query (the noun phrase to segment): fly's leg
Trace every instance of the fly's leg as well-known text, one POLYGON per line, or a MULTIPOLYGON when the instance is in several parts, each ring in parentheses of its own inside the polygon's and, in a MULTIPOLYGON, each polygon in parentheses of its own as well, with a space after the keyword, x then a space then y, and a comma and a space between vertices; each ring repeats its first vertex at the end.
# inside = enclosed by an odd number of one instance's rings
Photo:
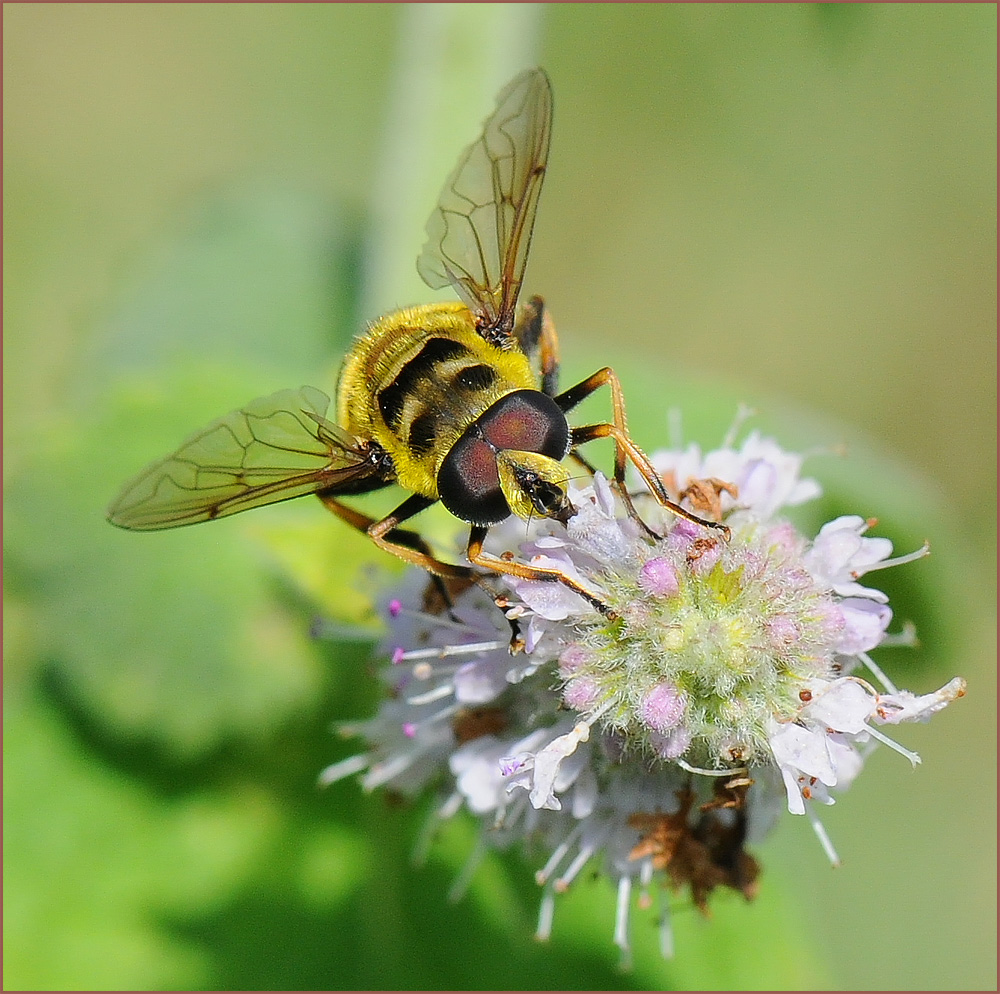
POLYGON ((320 492, 318 496, 325 506, 349 525, 367 534, 380 547, 406 561, 422 567, 430 572, 432 581, 451 614, 452 598, 443 579, 462 580, 473 579, 473 572, 466 567, 443 563, 435 558, 425 540, 415 531, 398 528, 399 524, 418 513, 434 501, 414 495, 387 517, 380 521, 342 503, 332 495, 320 492), (391 541, 382 537, 387 532, 391 533, 391 541), (380 529, 377 538, 373 531, 376 527, 380 529), (419 506, 406 507, 420 502, 419 506))
POLYGON ((470 532, 467 554, 469 562, 503 575, 519 577, 524 579, 551 582, 560 582, 583 598, 602 614, 610 620, 616 620, 618 615, 597 596, 558 569, 534 566, 494 556, 483 551, 483 543, 488 530, 485 526, 473 525, 470 532))
POLYGON ((570 458, 581 466, 593 477, 597 473, 597 468, 587 459, 575 450, 571 450, 568 456, 570 458))
POLYGON ((434 615, 441 615, 447 607, 449 616, 453 621, 462 622, 453 610, 455 599, 473 586, 477 586, 492 599, 496 607, 500 609, 510 630, 509 650, 513 656, 524 649, 526 644, 521 634, 521 625, 518 618, 508 616, 507 612, 511 605, 508 597, 498 592, 485 576, 465 580, 445 579, 431 574, 431 581, 425 589, 421 600, 423 613, 434 615), (449 595, 446 601, 444 594, 449 595))
POLYGON ((456 623, 462 620, 452 614, 453 604, 447 581, 455 582, 461 590, 464 584, 477 584, 489 595, 503 612, 511 631, 510 649, 513 654, 523 648, 524 643, 520 636, 520 626, 516 619, 507 618, 502 599, 484 583, 484 578, 467 566, 446 563, 435 557, 424 539, 415 531, 399 528, 402 523, 433 504, 436 500, 414 494, 387 516, 379 520, 346 505, 331 494, 317 494, 325 506, 349 525, 366 534, 380 548, 407 562, 427 570, 438 593, 449 609, 449 614, 456 623))
POLYGON ((721 523, 700 518, 670 499, 660 477, 646 456, 632 440, 628 433, 622 388, 616 375, 610 367, 605 367, 554 398, 561 409, 566 413, 602 386, 609 386, 612 394, 613 422, 593 424, 571 430, 571 446, 575 448, 597 438, 612 437, 615 442, 615 458, 614 479, 630 516, 655 538, 659 538, 642 520, 636 510, 625 482, 626 459, 630 459, 659 503, 678 516, 707 528, 722 531, 728 539, 729 529, 721 523))

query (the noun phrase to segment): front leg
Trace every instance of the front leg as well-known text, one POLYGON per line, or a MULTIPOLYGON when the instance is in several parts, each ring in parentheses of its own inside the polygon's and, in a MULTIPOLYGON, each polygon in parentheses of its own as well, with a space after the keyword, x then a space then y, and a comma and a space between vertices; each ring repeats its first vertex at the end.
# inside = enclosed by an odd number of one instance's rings
MULTIPOLYGON (((538 360, 541 391, 554 399, 558 392, 560 365, 557 334, 550 314, 540 296, 533 296, 522 308, 512 333, 520 348, 531 361, 538 360)), ((593 476, 597 469, 578 452, 571 452, 569 456, 593 476)))
POLYGON ((331 493, 320 492, 318 496, 327 508, 351 526, 365 533, 380 548, 407 562, 424 568, 434 576, 457 580, 474 579, 475 573, 468 567, 445 563, 435 557, 422 537, 415 532, 398 526, 437 501, 417 494, 412 495, 391 513, 382 519, 376 519, 344 504, 331 493))
POLYGON ((551 582, 560 582, 587 601, 598 611, 610 620, 616 620, 618 615, 597 596, 585 588, 559 569, 535 566, 491 555, 483 550, 483 545, 488 529, 484 526, 472 525, 470 532, 467 555, 470 562, 499 574, 531 580, 551 582))
POLYGON ((630 516, 652 537, 659 538, 642 520, 635 508, 625 481, 625 466, 627 458, 631 460, 659 503, 675 514, 702 526, 722 531, 728 539, 729 530, 725 525, 698 517, 670 499, 660 477, 646 455, 632 440, 628 433, 623 392, 617 376, 610 367, 605 367, 553 399, 564 412, 569 411, 602 386, 608 385, 612 391, 613 424, 601 423, 571 429, 571 444, 574 448, 596 438, 611 437, 615 440, 615 456, 614 479, 630 516))
POLYGON ((433 504, 436 500, 413 494, 391 513, 382 519, 376 519, 344 504, 331 493, 320 492, 318 496, 327 508, 351 526, 367 534, 378 547, 409 563, 422 567, 431 574, 432 585, 454 621, 461 621, 453 612, 454 605, 450 584, 454 585, 458 594, 469 585, 476 584, 491 598, 504 615, 511 632, 510 650, 513 655, 525 646, 517 620, 506 617, 506 600, 492 590, 483 577, 469 567, 446 563, 436 557, 424 539, 417 532, 399 527, 402 523, 433 504))

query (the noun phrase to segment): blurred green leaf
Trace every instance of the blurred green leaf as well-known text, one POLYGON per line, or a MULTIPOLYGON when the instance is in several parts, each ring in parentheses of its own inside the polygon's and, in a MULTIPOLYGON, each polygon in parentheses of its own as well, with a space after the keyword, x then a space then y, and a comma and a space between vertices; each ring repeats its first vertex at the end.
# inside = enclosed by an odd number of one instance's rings
MULTIPOLYGON (((330 212, 305 199, 238 190, 203 199, 184 225, 137 268, 105 324, 105 347, 96 351, 71 403, 79 415, 52 419, 8 484, 7 582, 28 603, 36 638, 23 646, 38 663, 46 661, 108 726, 159 741, 170 751, 186 754, 201 752, 233 732, 258 735, 315 695, 322 675, 299 610, 276 594, 277 560, 243 520, 217 522, 212 528, 142 535, 120 532, 103 521, 104 509, 123 482, 151 460, 168 454, 193 430, 279 383, 296 387, 305 376, 322 383, 343 339, 355 281, 350 239, 330 212)), ((340 547, 334 538, 328 603, 352 603, 352 567, 362 559, 359 545, 340 547)), ((268 510, 273 520, 321 523, 343 537, 343 531, 314 501, 308 509, 300 506, 268 510)))
POLYGON ((275 380, 314 382, 330 391, 330 370, 355 333, 354 312, 358 274, 358 233, 330 203, 279 187, 258 183, 206 191, 196 198, 148 250, 130 264, 118 298, 103 324, 102 345, 91 355, 92 374, 98 382, 133 372, 159 372, 174 367, 230 366, 242 371, 258 393, 273 392, 275 380))

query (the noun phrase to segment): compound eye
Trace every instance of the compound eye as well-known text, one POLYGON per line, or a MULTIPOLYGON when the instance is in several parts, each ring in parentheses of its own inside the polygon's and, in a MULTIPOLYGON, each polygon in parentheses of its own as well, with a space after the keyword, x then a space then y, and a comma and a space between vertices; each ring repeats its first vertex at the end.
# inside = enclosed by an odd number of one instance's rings
POLYGON ((487 526, 498 523, 510 516, 511 512, 501 488, 495 453, 488 443, 476 434, 469 432, 457 441, 443 462, 437 480, 439 497, 448 511, 456 517, 471 524, 487 526))
POLYGON ((497 450, 518 450, 539 453, 559 461, 567 455, 570 445, 570 431, 564 414, 552 399, 538 391, 520 390, 504 396, 481 416, 478 423, 484 435, 497 450))

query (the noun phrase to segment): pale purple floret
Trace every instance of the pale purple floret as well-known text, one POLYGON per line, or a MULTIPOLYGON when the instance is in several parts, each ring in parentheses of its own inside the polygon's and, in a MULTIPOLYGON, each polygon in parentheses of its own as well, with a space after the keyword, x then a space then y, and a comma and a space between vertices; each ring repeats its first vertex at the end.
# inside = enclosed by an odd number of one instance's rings
POLYGON ((434 823, 466 808, 482 822, 482 846, 502 849, 522 840, 542 849, 536 878, 544 890, 537 934, 544 939, 551 929, 556 896, 587 867, 599 867, 616 885, 615 941, 627 951, 629 910, 634 893, 645 907, 653 880, 690 885, 700 908, 714 886, 731 886, 751 898, 754 873, 743 843, 761 838, 783 809, 808 817, 831 861, 838 857, 815 812, 856 779, 869 752, 880 742, 916 763, 918 757, 883 734, 883 726, 927 719, 966 692, 962 679, 920 696, 892 687, 868 653, 887 641, 893 615, 884 592, 857 582, 866 573, 921 557, 927 548, 892 560, 889 540, 866 535, 874 523, 853 514, 835 518, 810 541, 780 513, 820 494, 817 481, 801 476, 803 458, 752 432, 739 446, 654 453, 650 460, 679 495, 693 482, 712 481, 730 537, 670 514, 650 499, 637 498, 644 520, 663 537, 655 542, 633 521, 603 475, 569 490, 576 513, 565 526, 549 520, 510 521, 489 532, 492 552, 514 551, 520 560, 558 569, 613 609, 607 616, 562 583, 493 577, 519 626, 527 651, 510 656, 510 632, 488 595, 475 585, 457 597, 452 618, 425 614, 418 607, 425 580, 415 574, 383 608, 389 622, 387 684, 391 694, 375 718, 345 730, 366 740, 366 751, 326 770, 324 783, 361 772, 365 789, 387 786, 406 796, 439 784, 434 823), (684 866, 666 858, 681 839, 687 846, 684 866))

